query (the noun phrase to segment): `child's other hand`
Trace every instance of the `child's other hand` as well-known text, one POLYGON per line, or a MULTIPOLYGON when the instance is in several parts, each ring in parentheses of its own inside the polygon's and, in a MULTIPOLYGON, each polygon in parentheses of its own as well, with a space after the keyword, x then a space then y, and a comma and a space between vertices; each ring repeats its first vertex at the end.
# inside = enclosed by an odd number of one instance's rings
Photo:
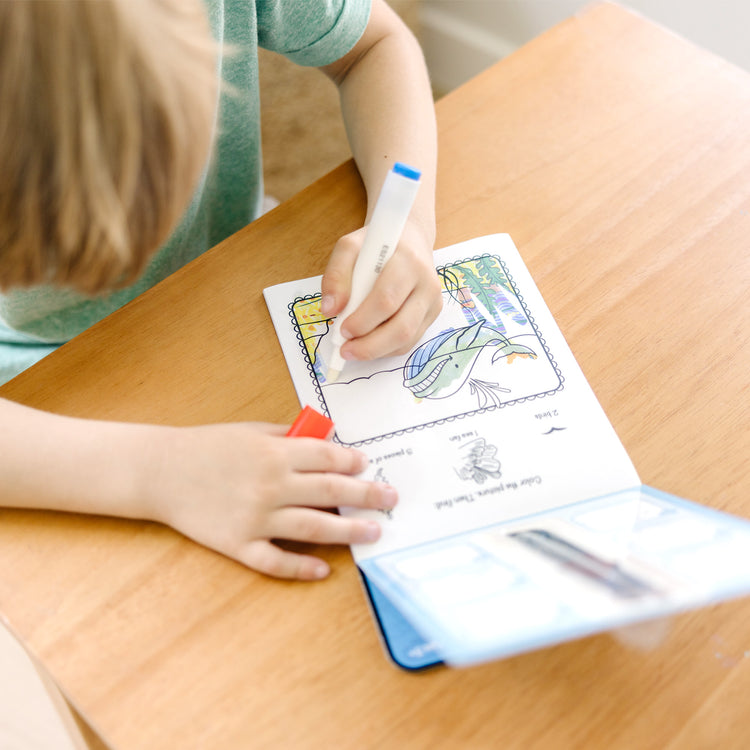
MULTIPOLYGON (((406 225, 397 249, 378 277, 372 291, 357 309, 342 322, 342 334, 349 340, 340 348, 344 359, 368 360, 407 353, 438 315, 442 306, 441 287, 433 263, 432 238, 415 223, 410 221, 406 225)), ((364 238, 365 227, 341 238, 335 245, 322 281, 322 313, 332 318, 343 310, 349 298, 353 268, 364 238)))
POLYGON ((245 423, 182 428, 163 428, 156 451, 149 491, 154 519, 169 525, 189 537, 256 570, 275 577, 304 580, 321 579, 330 573, 327 563, 314 557, 283 550, 271 540, 280 539, 325 544, 373 543, 381 534, 376 521, 348 518, 324 510, 341 506, 384 509, 393 507, 397 499, 394 488, 354 478, 367 466, 367 458, 358 451, 315 438, 287 438, 282 426, 257 423, 245 423))

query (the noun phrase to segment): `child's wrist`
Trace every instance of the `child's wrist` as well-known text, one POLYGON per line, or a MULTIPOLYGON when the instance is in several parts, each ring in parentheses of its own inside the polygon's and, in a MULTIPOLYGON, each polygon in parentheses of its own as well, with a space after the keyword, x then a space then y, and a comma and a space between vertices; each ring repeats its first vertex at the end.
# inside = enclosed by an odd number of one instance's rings
POLYGON ((162 468, 165 464, 167 451, 166 445, 170 430, 174 428, 145 424, 109 423, 100 435, 101 439, 109 443, 108 455, 102 456, 102 465, 91 474, 90 494, 91 512, 133 519, 164 522, 167 514, 164 501, 165 494, 162 489, 163 475, 162 468))

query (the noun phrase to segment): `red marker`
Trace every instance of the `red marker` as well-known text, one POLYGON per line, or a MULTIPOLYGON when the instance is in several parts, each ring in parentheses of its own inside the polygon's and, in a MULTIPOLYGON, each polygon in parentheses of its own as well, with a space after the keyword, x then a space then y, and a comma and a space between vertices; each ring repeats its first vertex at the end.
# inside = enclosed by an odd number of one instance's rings
POLYGON ((297 417, 286 435, 288 437, 294 436, 301 437, 314 437, 322 439, 328 438, 333 432, 334 428, 334 423, 329 418, 313 409, 309 406, 305 406, 297 417))

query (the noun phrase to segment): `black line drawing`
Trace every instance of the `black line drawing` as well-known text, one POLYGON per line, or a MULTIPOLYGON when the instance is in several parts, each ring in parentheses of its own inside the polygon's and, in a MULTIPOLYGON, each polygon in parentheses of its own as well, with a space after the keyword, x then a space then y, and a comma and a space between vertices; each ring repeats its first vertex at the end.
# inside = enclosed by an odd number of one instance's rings
POLYGON ((462 480, 483 484, 488 478, 499 479, 502 475, 500 461, 496 458, 497 446, 487 444, 486 439, 479 437, 461 447, 461 463, 459 467, 453 469, 462 480))

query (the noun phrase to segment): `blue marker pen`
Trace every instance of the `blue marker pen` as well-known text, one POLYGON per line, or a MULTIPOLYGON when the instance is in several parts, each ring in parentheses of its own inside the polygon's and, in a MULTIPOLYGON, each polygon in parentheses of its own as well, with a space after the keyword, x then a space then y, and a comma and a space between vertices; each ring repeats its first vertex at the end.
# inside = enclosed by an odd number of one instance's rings
POLYGON ((418 189, 421 172, 403 164, 397 162, 387 176, 375 206, 371 220, 367 227, 363 244, 354 266, 350 299, 344 309, 336 318, 331 331, 333 349, 326 378, 327 382, 335 382, 343 368, 345 360, 340 356, 340 348, 346 342, 340 331, 341 325, 346 318, 357 309, 372 289, 379 274, 395 250, 412 207, 418 189))

